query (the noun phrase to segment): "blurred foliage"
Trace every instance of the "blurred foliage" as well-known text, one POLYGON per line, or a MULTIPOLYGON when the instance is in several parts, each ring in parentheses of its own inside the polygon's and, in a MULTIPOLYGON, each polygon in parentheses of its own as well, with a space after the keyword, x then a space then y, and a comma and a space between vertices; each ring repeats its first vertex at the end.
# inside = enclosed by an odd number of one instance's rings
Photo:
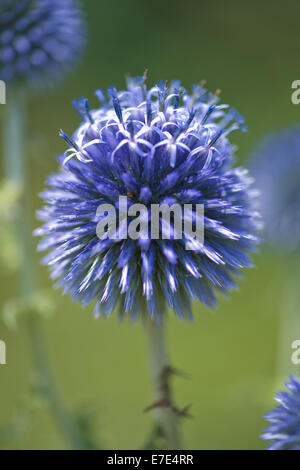
POLYGON ((36 314, 41 316, 47 318, 53 315, 55 308, 54 300, 53 295, 51 290, 45 290, 47 289, 34 292, 31 296, 24 298, 21 297, 17 298, 12 298, 8 300, 4 303, 3 310, 3 321, 7 327, 13 329, 17 329, 17 323, 19 319, 23 316, 30 314, 36 314))
MULTIPOLYGON (((300 121, 300 106, 291 105, 291 82, 299 77, 298 48, 300 3, 296 0, 269 2, 242 2, 235 0, 208 2, 193 0, 184 3, 177 0, 144 2, 115 0, 84 0, 90 30, 88 49, 81 65, 61 88, 46 95, 32 96, 29 109, 29 175, 31 180, 27 192, 34 210, 42 206, 37 194, 43 189, 46 177, 57 169, 56 154, 66 149, 58 136, 59 128, 71 134, 80 121, 71 104, 72 99, 85 95, 95 107, 94 89, 113 85, 123 87, 125 74, 137 75, 148 68, 150 84, 159 79, 180 78, 187 89, 194 83, 206 78, 209 90, 222 89, 221 100, 235 107, 246 117, 249 134, 235 133, 231 140, 238 145, 237 160, 244 163, 254 144, 266 133, 300 121)), ((264 426, 263 414, 273 406, 273 393, 276 389, 277 349, 282 292, 289 261, 262 247, 255 257, 256 268, 246 271, 238 292, 220 302, 215 315, 197 303, 194 307, 195 323, 182 323, 171 314, 168 324, 168 338, 172 363, 190 375, 191 381, 173 380, 177 403, 191 403, 194 419, 181 421, 187 448, 227 449, 266 448, 259 436, 264 426)), ((38 267, 39 284, 53 297, 56 315, 44 324, 54 374, 60 384, 68 409, 77 410, 80 403, 88 403, 87 414, 73 413, 90 447, 125 448, 158 447, 162 445, 158 429, 152 429, 151 415, 141 412, 152 399, 142 325, 133 325, 125 321, 120 327, 115 314, 109 319, 94 320, 91 307, 83 308, 54 290, 45 267, 38 267)), ((0 447, 24 449, 67 448, 67 444, 53 419, 48 406, 42 406, 40 393, 29 399, 31 405, 19 406, 28 392, 28 379, 33 367, 27 335, 21 326, 16 333, 8 327, 21 317, 21 312, 36 310, 50 314, 52 300, 40 293, 24 305, 21 299, 9 300, 15 298, 17 290, 16 278, 12 271, 17 268, 19 260, 11 232, 6 230, 17 207, 17 194, 3 186, 0 197, 0 256, 4 267, 0 273, 0 301, 4 309, 5 322, 0 318, 0 337, 7 343, 7 366, 0 366, 0 428, 11 422, 11 426, 0 432, 0 447), (32 400, 39 408, 32 414, 32 400)), ((32 210, 31 222, 34 227, 38 225, 32 210)), ((35 259, 37 267, 41 257, 37 254, 35 259)), ((289 357, 289 344, 285 352, 289 357)))
POLYGON ((95 423, 97 415, 96 411, 90 407, 82 407, 75 415, 75 419, 80 431, 82 437, 86 445, 86 448, 90 450, 101 450, 100 440, 95 431, 95 423))

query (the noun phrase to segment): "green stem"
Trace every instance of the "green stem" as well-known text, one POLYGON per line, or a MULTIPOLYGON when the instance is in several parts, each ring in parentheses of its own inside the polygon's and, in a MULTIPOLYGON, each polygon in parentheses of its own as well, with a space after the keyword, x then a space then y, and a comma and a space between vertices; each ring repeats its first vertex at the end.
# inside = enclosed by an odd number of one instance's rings
MULTIPOLYGON (((23 298, 29 298, 37 291, 32 248, 32 232, 29 221, 30 217, 28 195, 26 189, 29 188, 26 161, 26 96, 20 89, 16 89, 9 95, 5 111, 3 131, 4 155, 4 171, 6 179, 15 183, 20 187, 22 194, 15 223, 17 239, 22 255, 19 277, 20 281, 20 293, 23 298)), ((58 424, 64 433, 72 449, 81 449, 85 447, 76 423, 66 409, 56 387, 55 382, 50 370, 46 353, 44 347, 44 340, 37 315, 31 314, 28 320, 28 326, 29 334, 32 344, 33 358, 41 384, 46 385, 47 397, 53 414, 58 424)))
POLYGON ((31 233, 28 226, 28 220, 29 214, 25 213, 28 208, 27 194, 25 190, 27 177, 25 157, 26 155, 25 149, 26 145, 25 141, 26 125, 26 104, 25 95, 17 89, 9 95, 9 99, 5 109, 3 132, 4 156, 4 172, 6 179, 13 182, 17 185, 21 193, 21 197, 15 222, 17 242, 20 248, 22 258, 20 269, 20 289, 22 297, 30 297, 35 289, 35 277, 33 263, 31 237, 31 233))
POLYGON ((6 177, 22 184, 24 183, 25 167, 24 157, 25 137, 26 128, 25 125, 25 95, 17 88, 9 97, 8 103, 5 107, 5 116, 3 128, 4 158, 4 168, 6 177))
POLYGON ((171 369, 167 354, 164 335, 164 329, 163 325, 157 325, 154 321, 147 318, 145 321, 145 326, 148 342, 150 370, 155 394, 155 401, 154 405, 157 404, 155 408, 155 418, 162 431, 167 443, 169 449, 182 449, 182 445, 179 432, 179 418, 175 411, 169 381, 169 372, 171 369))

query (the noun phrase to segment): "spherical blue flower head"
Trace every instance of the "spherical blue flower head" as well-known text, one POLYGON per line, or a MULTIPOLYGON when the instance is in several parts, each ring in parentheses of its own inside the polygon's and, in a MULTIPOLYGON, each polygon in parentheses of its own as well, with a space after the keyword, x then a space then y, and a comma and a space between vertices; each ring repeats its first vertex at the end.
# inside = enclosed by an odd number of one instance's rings
POLYGON ((2 0, 0 7, 0 78, 9 84, 25 80, 32 85, 41 85, 48 84, 61 79, 67 69, 76 63, 81 52, 85 41, 85 22, 82 10, 77 0, 2 0))
POLYGON ((271 412, 265 416, 266 420, 272 424, 266 428, 265 432, 261 437, 266 440, 274 442, 267 448, 270 450, 300 450, 300 379, 294 376, 290 376, 290 381, 285 383, 288 391, 282 391, 276 395, 276 399, 280 404, 271 412))
POLYGON ((74 103, 83 121, 72 138, 61 132, 70 148, 60 159, 63 165, 59 173, 49 177, 47 183, 49 187, 42 195, 47 206, 37 214, 46 223, 35 233, 44 237, 38 249, 51 251, 43 261, 52 268, 52 278, 59 278, 58 285, 85 305, 96 298, 95 313, 109 315, 119 301, 120 313, 130 312, 133 321, 145 310, 159 322, 167 306, 181 316, 191 317, 191 299, 198 299, 210 308, 216 303, 215 291, 226 292, 235 285, 233 278, 242 267, 252 265, 247 253, 256 243, 257 216, 252 207, 253 195, 252 180, 244 168, 232 168, 233 148, 228 139, 229 133, 235 129, 244 129, 243 119, 234 110, 228 110, 226 105, 218 105, 218 96, 207 92, 202 86, 195 86, 190 96, 178 83, 159 83, 147 91, 146 76, 128 80, 128 89, 122 92, 110 87, 107 95, 101 90, 95 92, 102 105, 99 109, 90 110, 86 99, 82 98, 74 103), (143 232, 137 240, 100 240, 96 235, 96 225, 100 219, 96 214, 98 205, 106 203, 113 205, 118 215, 119 195, 127 196, 129 205, 142 202, 150 210, 151 204, 191 204, 191 212, 183 216, 195 220, 195 204, 204 204, 205 219, 204 245, 185 231, 182 239, 163 239, 164 227, 160 226, 159 239, 153 240, 150 233, 143 232), (186 250, 187 241, 193 244, 192 250, 186 250))
POLYGON ((251 168, 257 182, 257 186, 261 194, 260 199, 261 212, 264 223, 264 238, 271 245, 284 252, 292 252, 299 249, 300 245, 300 188, 299 184, 300 176, 300 126, 297 125, 266 137, 253 152, 251 168))

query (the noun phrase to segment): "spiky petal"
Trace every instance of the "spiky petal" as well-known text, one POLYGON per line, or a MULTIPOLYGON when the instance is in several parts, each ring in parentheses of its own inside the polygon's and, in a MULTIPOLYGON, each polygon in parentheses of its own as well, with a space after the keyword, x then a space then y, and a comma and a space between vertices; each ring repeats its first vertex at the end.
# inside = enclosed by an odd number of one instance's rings
POLYGON ((264 434, 260 437, 264 439, 272 442, 268 448, 270 450, 300 450, 300 378, 291 375, 288 382, 285 383, 287 390, 278 393, 275 398, 279 405, 272 411, 265 415, 265 419, 271 423, 265 430, 264 434))

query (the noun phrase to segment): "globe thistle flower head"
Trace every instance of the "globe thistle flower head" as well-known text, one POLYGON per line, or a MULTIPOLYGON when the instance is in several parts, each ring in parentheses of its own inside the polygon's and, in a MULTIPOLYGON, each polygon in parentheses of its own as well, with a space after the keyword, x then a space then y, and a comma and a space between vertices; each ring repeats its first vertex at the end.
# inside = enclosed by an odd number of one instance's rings
POLYGON ((300 187, 299 183, 300 177, 300 126, 297 125, 266 137, 258 146, 254 151, 251 157, 252 161, 251 165, 251 169, 255 177, 257 186, 260 192, 260 210, 264 224, 264 237, 265 241, 278 250, 284 252, 294 252, 300 248, 300 187))
POLYGON ((4 80, 8 85, 24 81, 35 86, 41 86, 58 81, 64 76, 64 72, 75 64, 80 56, 85 40, 85 20, 79 2, 74 0, 2 0, 0 7, 0 79, 4 80))
POLYGON ((265 430, 264 434, 260 437, 273 443, 268 448, 268 450, 300 450, 300 378, 291 375, 289 382, 284 383, 288 390, 280 392, 276 395, 276 399, 280 404, 271 412, 265 415, 265 419, 271 423, 265 430))
MULTIPOLYGON (((96 94, 102 105, 97 109, 91 110, 86 99, 82 98, 73 103, 83 121, 72 137, 60 131, 69 148, 59 159, 61 170, 47 179, 48 189, 41 194, 46 204, 37 214, 44 223, 35 233, 44 237, 39 246, 39 250, 49 250, 43 262, 50 266, 53 278, 58 278, 58 285, 85 305, 96 298, 95 313, 109 315, 119 302, 120 315, 129 312, 135 321, 140 313, 148 311, 158 323, 169 306, 178 316, 191 318, 191 299, 199 300, 209 307, 216 305, 216 291, 225 293, 235 286, 234 278, 242 267, 251 265, 248 253, 256 244, 257 215, 251 206, 255 192, 252 188, 252 180, 244 168, 232 168, 234 147, 229 143, 229 134, 236 129, 245 130, 244 120, 238 113, 219 103, 218 93, 213 95, 205 90, 202 84, 193 88, 192 94, 188 94, 177 82, 161 82, 148 90, 145 76, 128 79, 128 90, 118 91, 113 87, 106 92, 97 89, 96 94), (96 226, 103 216, 96 211, 100 204, 111 204, 120 215, 120 195, 127 197, 129 211, 134 204, 143 204, 151 222, 151 205, 156 204, 170 206, 177 203, 180 208, 189 203, 189 211, 181 216, 181 222, 195 221, 195 204, 204 204, 204 244, 191 235, 190 230, 183 230, 182 238, 176 237, 174 220, 170 218, 168 238, 165 226, 160 219, 158 239, 153 239, 150 229, 143 229, 137 238, 99 239, 96 235, 96 226)), ((119 235, 128 230, 130 218, 116 228, 119 235)))

